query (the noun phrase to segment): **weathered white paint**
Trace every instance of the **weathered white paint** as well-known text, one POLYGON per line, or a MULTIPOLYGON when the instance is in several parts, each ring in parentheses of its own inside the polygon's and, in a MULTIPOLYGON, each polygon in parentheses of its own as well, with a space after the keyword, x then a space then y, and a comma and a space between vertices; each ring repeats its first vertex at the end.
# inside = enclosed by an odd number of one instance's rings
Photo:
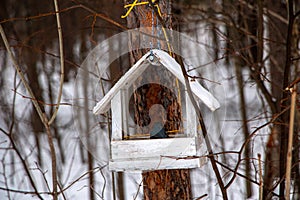
MULTIPOLYGON (((93 114, 102 114, 108 111, 112 99, 121 88, 127 87, 133 83, 145 70, 149 66, 141 64, 149 57, 151 53, 150 51, 144 55, 139 61, 130 68, 110 90, 93 109, 93 114)), ((180 65, 167 53, 161 50, 153 49, 152 51, 154 55, 164 67, 165 67, 185 85, 185 81, 181 69, 180 65)), ((192 92, 209 108, 213 111, 219 108, 220 106, 219 102, 215 98, 211 93, 204 88, 196 81, 189 79, 190 84, 192 92)))
POLYGON ((182 169, 197 168, 202 166, 206 162, 206 158, 202 157, 206 152, 202 147, 201 152, 197 147, 199 142, 197 137, 191 137, 187 138, 173 138, 161 139, 139 140, 111 141, 111 158, 109 164, 109 169, 113 171, 131 171, 144 170, 167 169, 182 169))
POLYGON ((185 156, 196 156, 196 144, 195 137, 190 138, 171 138, 157 139, 139 140, 135 140, 111 141, 111 147, 112 159, 120 159, 141 158, 155 157, 166 156, 174 156, 178 157, 185 156))
MULTIPOLYGON (((191 86, 191 90, 212 112, 220 107, 220 105, 218 101, 211 93, 201 86, 199 82, 196 81, 189 78, 190 88, 191 86)), ((164 66, 171 72, 185 85, 185 82, 180 65, 176 62, 176 60, 169 55, 169 54, 164 51, 160 50, 156 50, 155 49, 154 54, 159 59, 163 66, 164 66)))
POLYGON ((185 91, 185 95, 186 103, 185 102, 186 109, 185 114, 186 122, 185 133, 186 133, 188 137, 195 137, 193 136, 197 135, 198 130, 198 122, 195 109, 192 104, 189 96, 187 91, 185 91))
POLYGON ((123 109, 121 105, 120 107, 120 103, 122 100, 122 90, 118 91, 112 99, 111 105, 112 104, 113 106, 111 107, 112 117, 113 115, 112 126, 112 140, 122 140, 122 135, 123 125, 122 121, 123 115, 123 109))
POLYGON ((121 88, 127 87, 131 85, 145 70, 148 66, 146 65, 141 65, 150 54, 149 52, 143 56, 140 60, 129 69, 109 91, 93 109, 93 113, 96 115, 99 114, 103 114, 107 112, 110 107, 110 103, 112 99, 121 88))
POLYGON ((151 157, 149 158, 130 159, 122 160, 110 160, 109 165, 109 169, 112 171, 140 171, 151 170, 172 169, 187 169, 198 168, 204 165, 207 159, 203 158, 194 158, 178 159, 167 157, 151 157))
POLYGON ((115 104, 115 105, 112 106, 116 106, 123 107, 121 108, 122 110, 122 125, 123 129, 122 130, 126 133, 130 132, 129 131, 128 122, 129 117, 128 114, 129 116, 128 107, 129 103, 128 96, 128 90, 126 89, 122 89, 121 96, 122 99, 121 100, 122 105, 120 106, 120 102, 115 104))
POLYGON ((197 168, 203 166, 206 162, 206 157, 200 157, 206 154, 205 149, 201 148, 200 151, 197 147, 199 138, 195 137, 188 138, 173 138, 163 139, 141 140, 135 140, 111 141, 111 158, 109 164, 109 169, 113 171, 140 171, 147 170, 170 169, 186 169, 197 168))
MULTIPOLYGON (((200 167, 206 159, 202 158, 200 160, 199 156, 205 155, 206 151, 202 142, 202 138, 198 133, 198 124, 195 110, 186 91, 184 104, 185 110, 184 117, 184 131, 187 137, 183 138, 146 139, 140 140, 123 140, 123 134, 128 132, 128 97, 128 89, 139 76, 150 66, 148 58, 151 52, 148 52, 131 68, 119 80, 93 109, 94 114, 106 113, 110 107, 112 111, 112 127, 111 156, 109 164, 110 170, 117 171, 125 171, 167 169, 184 169, 200 167)), ((182 74, 180 65, 168 54, 164 51, 153 49, 153 54, 156 58, 154 62, 159 62, 159 64, 165 67, 185 86, 185 80, 182 74)), ((205 89, 196 81, 189 80, 192 92, 200 100, 213 111, 220 106, 219 102, 205 89)))

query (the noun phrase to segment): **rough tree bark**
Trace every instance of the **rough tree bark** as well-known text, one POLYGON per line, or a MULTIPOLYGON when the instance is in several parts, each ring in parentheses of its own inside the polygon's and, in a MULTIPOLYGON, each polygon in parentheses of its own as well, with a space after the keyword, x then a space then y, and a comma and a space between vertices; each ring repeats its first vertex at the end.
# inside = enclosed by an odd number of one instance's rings
MULTIPOLYGON (((144 199, 158 199, 162 200, 171 199, 173 200, 178 199, 182 200, 187 199, 191 199, 191 192, 190 175, 188 169, 176 169, 174 170, 166 170, 146 171, 142 172, 144 188, 144 199)), ((156 84, 150 84, 143 86, 142 92, 135 92, 135 122, 141 126, 147 125, 150 123, 149 112, 150 107, 154 104, 162 104, 167 113, 167 121, 164 127, 166 131, 171 130, 177 130, 180 128, 181 120, 180 105, 176 99, 174 99, 167 89, 162 86, 161 87, 156 84)), ((153 9, 158 9, 149 4, 147 5, 136 6, 132 11, 127 18, 127 24, 128 28, 133 28, 148 27, 160 25, 161 27, 160 21, 157 17, 157 11, 154 12, 153 9)), ((161 17, 166 28, 172 28, 172 18, 170 14, 171 0, 160 0, 159 5, 162 15, 161 17)), ((130 61, 132 65, 142 57, 149 49, 139 49, 140 44, 138 39, 132 38, 129 45, 131 49, 138 49, 132 51, 130 55, 130 61)), ((125 4, 133 3, 129 0, 125 0, 125 4)), ((151 34, 153 29, 149 28, 148 34, 151 34)))

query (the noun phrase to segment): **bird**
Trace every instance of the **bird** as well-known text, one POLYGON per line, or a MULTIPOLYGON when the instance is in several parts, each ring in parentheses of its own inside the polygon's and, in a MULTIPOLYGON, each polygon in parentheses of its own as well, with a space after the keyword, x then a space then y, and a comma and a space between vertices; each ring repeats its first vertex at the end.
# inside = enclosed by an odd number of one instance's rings
POLYGON ((168 136, 162 123, 160 122, 154 122, 154 123, 151 128, 150 131, 150 139, 157 139, 164 138, 168 138, 168 136))
POLYGON ((150 139, 168 138, 168 136, 166 132, 164 127, 165 119, 166 118, 165 115, 166 115, 164 107, 160 104, 153 104, 149 111, 150 121, 151 119, 149 126, 150 139))

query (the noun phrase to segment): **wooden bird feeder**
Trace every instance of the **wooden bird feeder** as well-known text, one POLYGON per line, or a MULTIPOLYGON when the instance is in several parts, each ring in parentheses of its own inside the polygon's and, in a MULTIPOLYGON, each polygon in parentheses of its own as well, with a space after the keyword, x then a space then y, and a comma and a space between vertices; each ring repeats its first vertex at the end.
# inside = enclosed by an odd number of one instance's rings
MULTIPOLYGON (((153 49, 147 53, 134 65, 130 68, 97 104, 93 110, 93 114, 103 114, 111 109, 112 121, 112 134, 110 146, 110 155, 109 168, 113 171, 159 170, 160 169, 181 169, 196 168, 201 166, 204 161, 198 157, 205 154, 206 150, 202 136, 199 132, 199 125, 195 110, 192 105, 186 89, 184 77, 182 73, 180 65, 167 53, 161 50, 153 49), (148 131, 141 131, 143 128, 131 125, 135 123, 130 114, 132 110, 130 99, 134 91, 138 89, 138 85, 153 84, 153 81, 149 80, 145 82, 136 84, 136 82, 140 77, 145 76, 151 77, 152 75, 146 70, 154 66, 170 74, 173 78, 178 80, 179 85, 178 88, 170 88, 176 93, 178 93, 177 89, 180 88, 180 97, 177 98, 181 106, 182 124, 182 129, 179 133, 167 138, 157 139, 150 139, 148 131)), ((201 100, 212 112, 220 107, 219 102, 205 89, 196 80, 189 80, 192 92, 196 100, 201 100)), ((163 84, 162 80, 159 84, 163 84)))

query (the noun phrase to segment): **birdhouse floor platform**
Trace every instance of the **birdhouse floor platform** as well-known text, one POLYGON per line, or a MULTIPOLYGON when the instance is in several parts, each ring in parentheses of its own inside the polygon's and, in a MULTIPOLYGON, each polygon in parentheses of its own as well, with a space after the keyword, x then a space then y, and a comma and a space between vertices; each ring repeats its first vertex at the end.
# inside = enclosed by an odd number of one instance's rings
POLYGON ((160 169, 178 169, 197 168, 202 166, 205 161, 205 158, 199 158, 199 155, 203 155, 205 152, 196 152, 196 145, 199 145, 196 138, 173 138, 155 139, 151 139, 140 141, 131 140, 113 141, 111 143, 111 159, 109 165, 110 170, 115 171, 159 170, 160 169))

